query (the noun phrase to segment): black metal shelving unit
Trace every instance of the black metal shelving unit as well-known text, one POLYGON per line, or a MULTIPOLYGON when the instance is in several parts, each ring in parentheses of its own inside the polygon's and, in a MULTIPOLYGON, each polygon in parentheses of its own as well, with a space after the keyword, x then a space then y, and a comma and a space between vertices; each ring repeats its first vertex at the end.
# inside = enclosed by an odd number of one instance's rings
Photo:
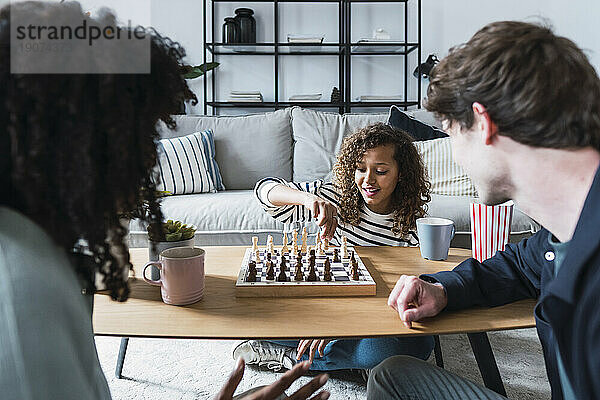
POLYGON ((217 91, 218 68, 210 71, 211 84, 210 93, 206 76, 203 81, 204 97, 204 115, 211 106, 212 115, 216 114, 219 108, 243 108, 250 109, 257 108, 278 109, 297 105, 308 108, 327 108, 338 109, 339 113, 349 112, 354 108, 388 107, 393 104, 406 109, 413 106, 420 108, 421 88, 421 76, 414 79, 417 85, 417 98, 408 100, 409 70, 421 64, 421 0, 417 0, 417 41, 408 41, 408 26, 409 22, 408 9, 409 0, 234 0, 203 0, 203 35, 204 39, 203 52, 205 62, 218 61, 216 56, 231 56, 258 55, 274 57, 274 102, 241 102, 219 101, 214 98, 217 91), (322 101, 314 102, 292 102, 279 100, 279 56, 308 56, 333 55, 338 57, 338 81, 336 86, 340 89, 341 101, 335 103, 322 101), (404 64, 404 102, 360 102, 351 100, 351 74, 352 60, 353 56, 397 56, 404 64), (296 43, 278 42, 279 32, 279 3, 338 3, 338 43, 296 43), (213 41, 219 34, 220 26, 215 24, 215 3, 226 3, 224 2, 247 3, 273 3, 273 21, 275 42, 263 43, 226 44, 213 41), (404 42, 360 43, 351 41, 352 23, 351 12, 353 3, 397 3, 403 6, 404 18, 404 42), (417 51, 417 65, 408 67, 408 55, 417 51), (210 21, 210 37, 207 36, 207 27, 210 21), (207 6, 211 3, 209 21, 207 6))

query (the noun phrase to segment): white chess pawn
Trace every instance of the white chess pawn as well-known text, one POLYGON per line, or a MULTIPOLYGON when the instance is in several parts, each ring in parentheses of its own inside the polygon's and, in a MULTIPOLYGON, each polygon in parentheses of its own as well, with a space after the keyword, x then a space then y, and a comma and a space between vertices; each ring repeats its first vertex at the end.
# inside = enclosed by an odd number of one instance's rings
POLYGON ((261 263, 260 256, 260 251, 257 249, 255 252, 255 260, 256 264, 257 264, 261 263))
POLYGON ((321 242, 321 238, 320 229, 319 230, 317 233, 315 245, 317 245, 321 242))
POLYGON ((302 239, 301 252, 304 253, 308 252, 307 251, 308 242, 308 236, 306 227, 303 228, 302 239))
POLYGON ((317 254, 320 256, 326 255, 325 254, 323 247, 323 243, 322 242, 318 242, 317 247, 317 254))
POLYGON ((288 239, 287 234, 288 233, 284 232, 283 237, 283 245, 281 251, 282 254, 286 253, 290 252, 289 251, 287 243, 288 239))
POLYGON ((342 239, 341 258, 347 258, 349 257, 347 245, 347 240, 346 236, 343 236, 342 239))
POLYGON ((297 243, 298 235, 298 233, 296 229, 293 229, 292 232, 292 238, 294 243, 297 243))
POLYGON ((329 250, 329 241, 326 237, 324 240, 323 238, 323 246, 324 244, 323 248, 325 251, 329 250))
POLYGON ((292 257, 296 257, 298 252, 297 243, 293 242, 291 248, 291 253, 290 253, 292 257))
POLYGON ((254 236, 253 238, 252 236, 252 251, 255 252, 258 250, 258 237, 254 236))

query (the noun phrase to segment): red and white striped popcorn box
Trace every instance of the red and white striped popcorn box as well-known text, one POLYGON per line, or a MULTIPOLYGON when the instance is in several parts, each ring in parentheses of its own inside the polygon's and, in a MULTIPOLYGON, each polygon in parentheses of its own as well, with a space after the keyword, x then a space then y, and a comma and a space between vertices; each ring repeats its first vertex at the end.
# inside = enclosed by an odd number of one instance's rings
POLYGON ((493 256, 499 250, 504 250, 507 243, 508 243, 513 212, 514 204, 511 200, 502 204, 493 206, 477 203, 470 203, 470 211, 472 242, 472 249, 473 257, 481 262, 493 256))

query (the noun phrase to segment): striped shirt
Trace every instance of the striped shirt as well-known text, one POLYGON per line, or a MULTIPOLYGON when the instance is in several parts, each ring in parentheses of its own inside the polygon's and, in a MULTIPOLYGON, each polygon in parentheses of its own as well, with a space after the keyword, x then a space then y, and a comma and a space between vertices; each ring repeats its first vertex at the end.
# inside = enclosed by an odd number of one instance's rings
MULTIPOLYGON (((342 236, 346 236, 348 244, 359 246, 418 246, 418 238, 414 231, 403 237, 394 234, 391 230, 393 226, 393 213, 387 214, 378 214, 370 210, 363 204, 360 213, 360 222, 357 227, 339 220, 332 243, 334 245, 340 245, 342 236)), ((290 205, 276 206, 269 202, 267 195, 272 188, 280 184, 302 191, 311 193, 332 203, 339 211, 339 194, 332 183, 325 183, 321 180, 299 183, 286 181, 280 178, 268 177, 257 182, 254 191, 256 198, 265 211, 277 220, 286 224, 311 221, 313 217, 312 212, 301 205, 290 205)))

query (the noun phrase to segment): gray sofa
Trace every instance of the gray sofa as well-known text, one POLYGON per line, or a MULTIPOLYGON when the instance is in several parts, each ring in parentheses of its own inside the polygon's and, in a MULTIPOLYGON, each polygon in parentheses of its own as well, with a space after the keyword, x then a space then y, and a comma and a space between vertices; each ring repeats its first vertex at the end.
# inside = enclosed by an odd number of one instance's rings
MULTIPOLYGON (((257 203, 253 196, 254 185, 260 179, 267 176, 276 176, 287 180, 300 181, 327 178, 344 136, 363 126, 387 120, 387 113, 375 114, 350 114, 342 115, 294 107, 260 114, 238 116, 201 116, 185 115, 176 117, 177 128, 174 132, 164 126, 160 126, 161 135, 167 138, 185 135, 205 129, 212 129, 215 139, 216 157, 226 190, 215 193, 209 193, 168 196, 161 201, 164 218, 180 220, 197 226, 196 241, 197 245, 251 245, 251 236, 259 236, 261 244, 265 242, 268 234, 274 235, 275 244, 281 243, 281 231, 300 227, 304 225, 285 226, 267 215, 257 203)), ((428 215, 449 218, 455 222, 456 233, 452 246, 470 248, 469 203, 472 197, 433 195, 428 207, 428 215)), ((540 225, 515 208, 511 230, 511 240, 515 241, 538 230, 540 225)), ((145 228, 138 220, 130 223, 130 246, 135 247, 144 247, 148 244, 145 228)), ((413 117, 433 125, 437 125, 431 114, 423 110, 412 111, 413 117)), ((307 228, 313 235, 317 229, 314 223, 308 223, 307 228)))

